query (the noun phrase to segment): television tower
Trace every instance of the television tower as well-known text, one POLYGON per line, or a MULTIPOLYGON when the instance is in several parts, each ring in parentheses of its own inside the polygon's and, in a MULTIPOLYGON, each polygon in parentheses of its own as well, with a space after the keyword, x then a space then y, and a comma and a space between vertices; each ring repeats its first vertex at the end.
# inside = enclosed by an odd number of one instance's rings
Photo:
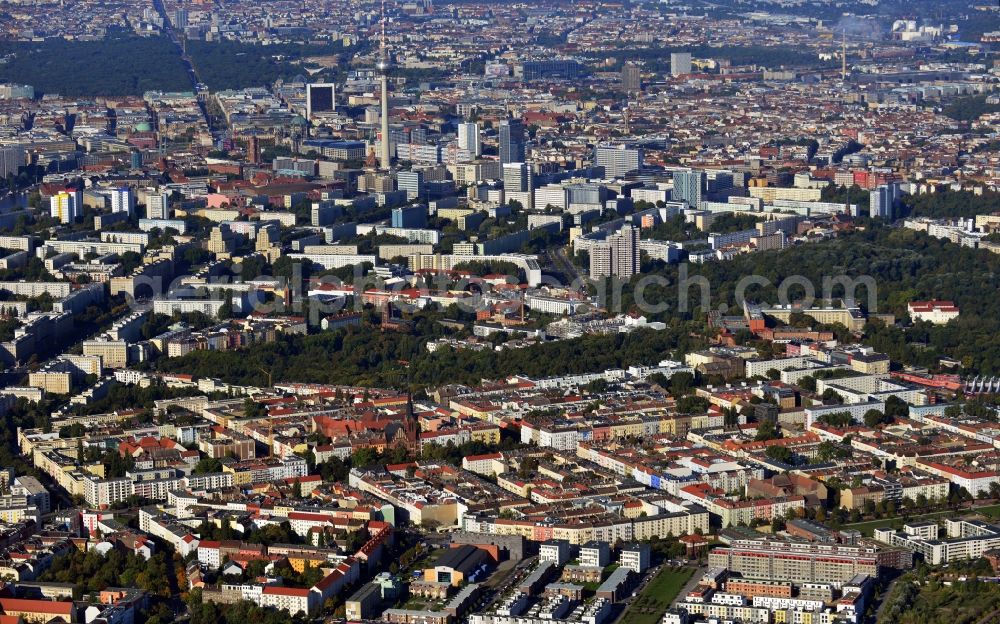
POLYGON ((389 122, 388 81, 391 65, 386 44, 386 25, 385 0, 381 2, 381 27, 380 54, 377 69, 380 76, 381 98, 381 129, 380 162, 381 168, 388 171, 391 166, 389 122))

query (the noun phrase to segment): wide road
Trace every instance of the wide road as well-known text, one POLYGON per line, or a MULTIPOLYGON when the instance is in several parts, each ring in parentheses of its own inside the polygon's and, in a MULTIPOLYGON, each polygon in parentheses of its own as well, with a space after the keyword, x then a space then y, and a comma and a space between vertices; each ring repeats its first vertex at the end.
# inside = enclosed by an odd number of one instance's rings
MULTIPOLYGON (((153 5, 156 10, 162 19, 164 24, 164 32, 177 47, 181 59, 185 66, 189 79, 192 84, 193 91, 198 95, 201 91, 199 86, 203 84, 191 59, 185 52, 184 45, 176 31, 174 29, 172 23, 167 14, 162 0, 153 0, 153 5)), ((214 133, 214 129, 211 124, 211 117, 209 116, 204 103, 199 96, 197 100, 203 116, 210 129, 214 133)))
POLYGON ((566 252, 566 247, 559 246, 549 250, 549 256, 554 264, 567 282, 568 283, 577 282, 581 281, 581 273, 572 262, 569 258, 566 252))

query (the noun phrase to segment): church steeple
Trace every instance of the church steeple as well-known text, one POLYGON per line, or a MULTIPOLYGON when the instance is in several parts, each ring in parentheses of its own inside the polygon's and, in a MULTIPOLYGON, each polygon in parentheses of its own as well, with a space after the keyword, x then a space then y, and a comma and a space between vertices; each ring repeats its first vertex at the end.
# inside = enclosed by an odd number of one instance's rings
POLYGON ((413 407, 412 394, 408 388, 407 393, 407 399, 406 412, 404 416, 403 428, 406 444, 411 450, 417 449, 418 427, 413 407))

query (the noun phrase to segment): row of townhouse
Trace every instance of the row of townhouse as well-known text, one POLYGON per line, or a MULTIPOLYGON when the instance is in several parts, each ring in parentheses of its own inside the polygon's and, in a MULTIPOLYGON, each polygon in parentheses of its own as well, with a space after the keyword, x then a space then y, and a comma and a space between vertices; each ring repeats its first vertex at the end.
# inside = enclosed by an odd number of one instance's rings
MULTIPOLYGON (((370 538, 353 556, 330 558, 332 570, 312 587, 289 587, 273 584, 222 585, 221 591, 208 591, 203 594, 206 600, 230 601, 235 592, 237 598, 251 601, 260 606, 282 610, 294 615, 301 613, 308 615, 315 614, 326 601, 341 594, 347 586, 354 583, 361 577, 363 564, 371 565, 381 557, 382 549, 393 537, 392 525, 374 520, 369 525, 370 538)), ((307 557, 314 560, 312 549, 285 545, 266 546, 245 544, 238 542, 221 542, 205 541, 198 548, 199 563, 216 570, 226 555, 235 558, 267 558, 273 556, 287 556, 291 562, 296 557, 307 557)))
POLYGON ((234 485, 242 486, 279 481, 308 476, 308 467, 305 459, 293 455, 281 458, 256 459, 228 464, 223 463, 223 471, 233 473, 234 485))
POLYGON ((437 444, 443 446, 450 444, 457 446, 469 442, 481 442, 488 445, 498 444, 500 440, 500 430, 498 426, 489 423, 481 422, 465 426, 442 428, 437 430, 421 432, 418 437, 421 449, 427 444, 437 444))
POLYGON ((188 476, 175 469, 154 469, 128 472, 124 478, 102 478, 88 473, 83 475, 83 495, 88 505, 99 508, 106 508, 135 496, 141 498, 151 500, 167 500, 170 492, 177 490, 185 490, 192 489, 209 491, 227 488, 233 486, 233 474, 217 473, 188 476))
POLYGON ((585 423, 556 420, 534 422, 527 420, 521 421, 521 442, 564 451, 574 451, 580 443, 592 441, 604 441, 634 437, 647 437, 666 434, 673 435, 685 435, 692 428, 708 427, 715 418, 721 426, 721 415, 680 415, 664 410, 657 410, 661 413, 629 415, 613 421, 605 421, 599 420, 585 423))
POLYGON ((269 505, 251 504, 238 500, 223 501, 201 497, 190 492, 174 491, 168 495, 166 507, 178 518, 191 518, 208 511, 244 513, 253 512, 259 517, 282 520, 297 512, 320 515, 339 524, 345 524, 351 522, 367 522, 376 518, 380 513, 379 508, 362 504, 352 508, 328 507, 299 507, 288 505, 269 505))
POLYGON ((805 505, 805 496, 798 495, 742 500, 730 496, 705 484, 694 484, 680 489, 680 497, 702 506, 711 514, 720 518, 722 528, 741 525, 749 525, 755 520, 769 522, 776 518, 784 518, 789 511, 804 513, 805 505))
POLYGON ((652 462, 648 465, 634 460, 628 460, 615 453, 582 441, 577 448, 577 457, 582 460, 591 462, 618 475, 631 478, 648 487, 665 491, 674 496, 679 496, 682 488, 690 485, 702 483, 724 491, 743 490, 750 481, 764 478, 764 469, 758 466, 750 466, 728 458, 722 457, 712 460, 700 460, 696 458, 683 458, 666 467, 652 462))
POLYGON ((349 557, 340 562, 331 572, 311 587, 291 587, 274 584, 223 584, 219 589, 209 589, 203 593, 203 600, 229 603, 238 600, 247 600, 259 606, 281 610, 293 615, 302 614, 307 615, 316 614, 326 600, 339 594, 347 585, 356 581, 361 576, 358 561, 349 557))

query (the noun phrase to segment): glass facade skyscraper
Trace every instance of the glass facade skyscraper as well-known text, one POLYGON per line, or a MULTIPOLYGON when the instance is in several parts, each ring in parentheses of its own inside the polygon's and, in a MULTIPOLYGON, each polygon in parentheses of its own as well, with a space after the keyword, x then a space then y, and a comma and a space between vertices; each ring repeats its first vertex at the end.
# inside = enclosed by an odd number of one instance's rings
POLYGON ((501 164, 512 163, 519 163, 525 161, 525 130, 522 120, 509 119, 501 122, 499 129, 499 139, 500 143, 499 150, 500 160, 501 164))

